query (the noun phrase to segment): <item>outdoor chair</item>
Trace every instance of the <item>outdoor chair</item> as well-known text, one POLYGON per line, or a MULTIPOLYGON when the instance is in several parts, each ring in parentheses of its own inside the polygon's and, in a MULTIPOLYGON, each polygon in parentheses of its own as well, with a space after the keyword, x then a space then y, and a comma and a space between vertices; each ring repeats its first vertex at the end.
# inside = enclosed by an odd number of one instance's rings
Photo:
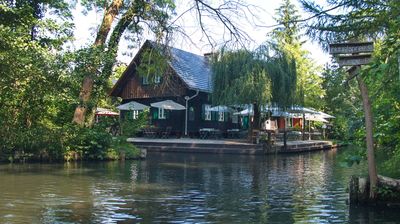
POLYGON ((221 130, 217 129, 212 129, 214 130, 211 130, 209 134, 211 135, 209 137, 214 139, 218 139, 222 137, 222 133, 221 130))
POLYGON ((169 138, 169 137, 171 133, 172 127, 166 127, 166 129, 165 130, 161 132, 161 138, 169 138))
POLYGON ((144 128, 144 137, 153 138, 155 138, 157 133, 150 128, 144 128))
POLYGON ((227 137, 230 138, 239 138, 239 129, 228 129, 227 132, 227 137))

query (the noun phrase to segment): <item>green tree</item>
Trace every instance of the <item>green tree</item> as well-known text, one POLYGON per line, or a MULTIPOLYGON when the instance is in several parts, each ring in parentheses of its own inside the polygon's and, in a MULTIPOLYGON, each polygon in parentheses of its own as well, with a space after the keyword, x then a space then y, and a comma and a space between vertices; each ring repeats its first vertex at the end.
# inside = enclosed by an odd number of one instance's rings
POLYGON ((68 70, 64 63, 67 58, 62 54, 54 52, 61 52, 63 43, 67 41, 71 35, 71 25, 68 21, 69 17, 69 6, 61 1, 2 1, 0 5, 0 57, 0 102, 1 106, 0 111, 0 156, 31 153, 57 154, 60 144, 60 133, 55 124, 55 119, 58 109, 57 102, 65 100, 63 92, 65 82, 63 77, 67 75, 68 70), (59 12, 60 17, 56 17, 44 19, 42 15, 47 11, 59 12))
POLYGON ((254 53, 244 50, 239 50, 237 51, 222 51, 214 57, 212 68, 213 74, 213 91, 212 98, 214 104, 228 105, 249 104, 253 104, 254 118, 251 128, 259 129, 260 107, 261 105, 265 105, 270 99, 271 95, 270 79, 265 68, 265 61, 256 58, 254 53))
MULTIPOLYGON (((372 40, 376 42, 382 42, 382 46, 384 46, 385 52, 381 52, 385 59, 385 62, 375 60, 370 66, 374 67, 378 67, 380 71, 385 71, 384 64, 390 61, 394 64, 399 54, 399 34, 400 24, 399 20, 400 16, 400 2, 396 0, 389 0, 355 1, 357 0, 344 1, 340 0, 328 1, 328 10, 312 1, 306 0, 301 0, 303 7, 314 15, 308 25, 308 34, 319 41, 323 46, 327 47, 329 43, 359 40, 372 40)), ((370 73, 372 67, 368 67, 361 71, 361 76, 356 77, 360 89, 363 102, 365 116, 366 136, 368 161, 370 184, 370 197, 375 199, 376 193, 377 174, 374 156, 373 120, 366 82, 369 79, 373 79, 374 74, 370 73)), ((371 84, 369 86, 371 90, 371 84)))
MULTIPOLYGON (((128 1, 118 0, 106 1, 98 0, 92 1, 86 0, 82 2, 88 9, 92 9, 93 6, 104 7, 103 20, 96 35, 96 39, 91 47, 93 52, 97 52, 96 58, 101 58, 102 63, 100 67, 95 63, 91 66, 86 66, 86 75, 83 80, 81 90, 79 96, 79 103, 76 108, 74 115, 73 121, 80 125, 84 125, 87 110, 96 103, 89 103, 95 88, 100 88, 110 76, 114 65, 120 39, 124 33, 130 33, 133 40, 136 41, 140 39, 144 30, 153 32, 158 42, 164 42, 168 43, 171 36, 172 31, 182 32, 179 26, 177 26, 170 19, 176 14, 175 9, 175 2, 172 0, 152 0, 128 1), (111 25, 115 23, 115 28, 111 25)), ((233 12, 246 12, 252 7, 239 1, 232 1, 222 2, 219 6, 210 1, 198 0, 194 0, 189 3, 193 6, 187 11, 194 11, 197 15, 198 25, 203 33, 211 43, 211 37, 203 22, 205 18, 213 20, 219 23, 228 30, 231 40, 238 42, 247 37, 241 29, 227 15, 233 12)), ((93 101, 97 101, 95 96, 93 101)))
POLYGON ((293 104, 292 98, 295 92, 296 74, 294 61, 288 58, 284 52, 275 52, 275 55, 271 56, 265 50, 265 45, 256 51, 252 52, 246 50, 226 51, 221 51, 215 55, 212 66, 213 76, 213 91, 212 98, 214 104, 231 105, 236 105, 253 104, 254 117, 250 132, 254 129, 259 129, 260 121, 260 108, 272 102, 282 107, 287 107, 293 104))
POLYGON ((324 98, 324 111, 330 114, 334 114, 336 118, 331 121, 333 125, 330 134, 330 138, 346 141, 356 141, 358 138, 357 132, 363 127, 362 108, 361 102, 359 100, 360 96, 358 88, 354 81, 348 81, 346 71, 335 66, 328 66, 324 69, 323 76, 324 77, 323 84, 323 89, 325 90, 326 94, 324 98))
POLYGON ((294 103, 297 104, 317 108, 322 108, 321 100, 325 93, 322 87, 322 83, 321 68, 309 57, 310 53, 307 50, 303 49, 303 42, 301 39, 300 29, 303 27, 297 22, 300 18, 295 5, 289 0, 284 0, 281 6, 276 11, 276 20, 280 26, 274 29, 271 35, 271 42, 281 51, 283 51, 290 55, 296 63, 297 80, 296 89, 297 89, 296 98, 294 103))
MULTIPOLYGON (((146 27, 153 31, 160 39, 164 34, 168 33, 168 29, 167 24, 169 16, 175 7, 173 1, 166 0, 148 1, 137 1, 125 2, 121 0, 112 0, 105 8, 102 22, 97 33, 96 38, 91 48, 91 59, 81 68, 86 69, 82 84, 82 87, 79 95, 80 101, 75 111, 73 121, 78 124, 84 125, 86 113, 90 105, 91 96, 95 85, 100 88, 106 83, 112 72, 112 68, 115 62, 119 42, 122 35, 129 27, 130 32, 139 33, 146 27), (116 22, 116 25, 111 32, 113 22, 116 22), (111 31, 110 38, 107 38, 111 31), (120 19, 116 20, 120 15, 120 19)), ((91 1, 82 2, 90 9, 93 4, 91 1)), ((104 4, 104 1, 94 1, 94 6, 104 4)))

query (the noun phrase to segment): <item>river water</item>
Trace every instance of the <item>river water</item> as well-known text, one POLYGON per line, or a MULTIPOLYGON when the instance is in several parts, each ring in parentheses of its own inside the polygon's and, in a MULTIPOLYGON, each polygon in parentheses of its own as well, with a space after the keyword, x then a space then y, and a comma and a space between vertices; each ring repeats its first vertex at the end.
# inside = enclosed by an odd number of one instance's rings
POLYGON ((149 153, 147 159, 142 161, 50 164, 0 164, 0 223, 223 223, 396 223, 400 218, 400 212, 391 209, 351 208, 347 205, 347 184, 350 176, 366 174, 365 164, 356 165, 350 168, 341 167, 339 159, 343 150, 332 150, 309 153, 260 156, 250 156, 199 154, 149 153))

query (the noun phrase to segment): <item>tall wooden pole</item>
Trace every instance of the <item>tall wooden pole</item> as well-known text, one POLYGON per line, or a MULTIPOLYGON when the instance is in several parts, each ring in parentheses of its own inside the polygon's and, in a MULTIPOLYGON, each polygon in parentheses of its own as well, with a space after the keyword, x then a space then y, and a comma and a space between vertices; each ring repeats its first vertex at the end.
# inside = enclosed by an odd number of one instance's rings
POLYGON ((370 199, 375 199, 376 195, 377 177, 377 173, 375 159, 374 151, 373 130, 373 121, 371 107, 371 103, 369 98, 367 86, 361 77, 356 74, 360 72, 359 71, 361 66, 357 66, 357 68, 353 70, 351 75, 357 75, 356 77, 361 94, 363 105, 365 122, 366 132, 367 153, 368 167, 368 171, 370 183, 370 188, 369 195, 370 199))

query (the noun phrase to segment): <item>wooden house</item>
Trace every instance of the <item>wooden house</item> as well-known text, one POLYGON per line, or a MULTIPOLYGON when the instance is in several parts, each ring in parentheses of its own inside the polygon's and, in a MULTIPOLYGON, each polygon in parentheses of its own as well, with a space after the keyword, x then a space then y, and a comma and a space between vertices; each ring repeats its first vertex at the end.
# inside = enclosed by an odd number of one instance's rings
MULTIPOLYGON (((223 132, 230 128, 237 128, 237 119, 232 119, 231 115, 225 111, 209 111, 212 104, 210 94, 212 91, 212 74, 207 56, 201 56, 175 48, 159 45, 154 42, 147 40, 140 49, 111 91, 110 96, 119 97, 123 99, 122 103, 126 103, 133 101, 149 106, 153 103, 165 100, 171 100, 186 107, 186 110, 167 110, 160 108, 150 107, 150 121, 152 125, 161 128, 171 127, 173 132, 184 133, 185 129, 186 111, 187 113, 187 131, 189 135, 197 135, 200 128, 212 128, 221 130, 223 132), (143 56, 147 50, 156 50, 167 59, 167 68, 163 74, 152 74, 148 76, 139 73, 138 67, 142 61, 143 56)), ((122 116, 127 112, 122 111, 122 116)))

